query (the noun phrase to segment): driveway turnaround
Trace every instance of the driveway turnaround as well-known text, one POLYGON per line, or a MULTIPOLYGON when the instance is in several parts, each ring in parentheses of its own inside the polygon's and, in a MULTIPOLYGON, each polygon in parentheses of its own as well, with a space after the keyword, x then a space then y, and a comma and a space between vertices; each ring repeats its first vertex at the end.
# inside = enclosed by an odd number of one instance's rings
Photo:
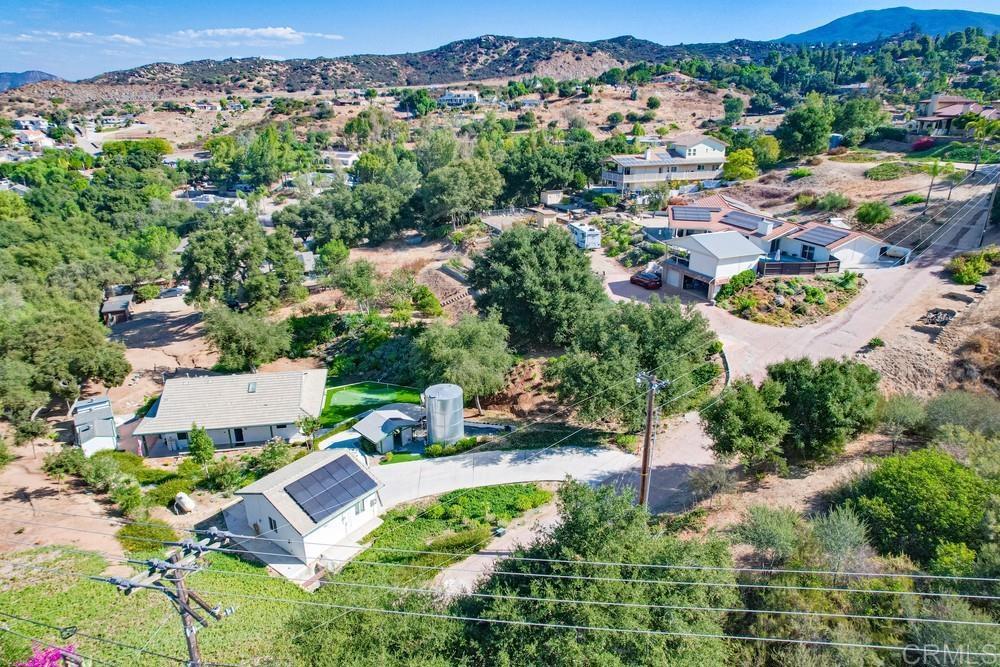
POLYGON ((372 471, 384 485, 379 493, 386 508, 425 497, 441 494, 458 489, 512 483, 547 481, 561 481, 568 476, 580 482, 596 483, 612 476, 619 476, 638 465, 638 457, 621 451, 600 447, 562 447, 545 450, 517 450, 476 452, 435 459, 429 459, 386 465, 373 466, 372 471))

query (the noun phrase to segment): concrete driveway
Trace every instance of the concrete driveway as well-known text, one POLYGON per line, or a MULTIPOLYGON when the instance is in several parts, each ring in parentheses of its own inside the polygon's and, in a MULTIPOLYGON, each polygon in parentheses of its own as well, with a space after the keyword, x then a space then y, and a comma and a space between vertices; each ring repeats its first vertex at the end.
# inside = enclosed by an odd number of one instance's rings
POLYGON ((568 476, 582 482, 595 483, 611 477, 620 476, 639 464, 636 456, 608 448, 562 447, 546 450, 521 450, 476 452, 441 458, 375 466, 371 470, 384 485, 381 491, 382 502, 386 508, 428 496, 437 495, 458 489, 512 483, 544 481, 561 481, 568 476))

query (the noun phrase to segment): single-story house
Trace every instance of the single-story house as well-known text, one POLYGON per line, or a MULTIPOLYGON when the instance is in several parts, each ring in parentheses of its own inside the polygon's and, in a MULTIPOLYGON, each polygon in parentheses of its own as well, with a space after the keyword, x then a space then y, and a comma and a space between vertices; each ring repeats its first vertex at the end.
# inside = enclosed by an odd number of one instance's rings
POLYGON ((129 320, 132 314, 133 294, 124 294, 107 297, 102 304, 100 312, 102 320, 106 326, 111 326, 129 320))
POLYGON ((545 190, 540 193, 540 204, 543 206, 552 206, 561 204, 565 196, 564 191, 558 189, 556 190, 545 190))
POLYGON ((572 222, 567 225, 568 230, 572 236, 575 244, 579 248, 587 250, 600 248, 602 238, 601 231, 596 227, 588 223, 578 222, 572 222))
POLYGON ((311 453, 237 491, 240 502, 225 509, 223 513, 228 529, 236 533, 246 530, 262 539, 248 539, 242 544, 250 553, 259 552, 263 561, 271 563, 277 549, 316 572, 339 569, 342 564, 361 550, 360 545, 345 549, 336 547, 352 541, 374 528, 382 509, 379 493, 380 483, 353 455, 343 450, 327 449, 311 453))
POLYGON ((420 405, 408 403, 396 403, 386 405, 374 410, 355 424, 353 428, 362 438, 373 445, 378 453, 385 453, 404 446, 412 440, 414 428, 419 425, 425 414, 424 408, 420 405))
POLYGON ((535 224, 543 228, 557 221, 557 211, 540 206, 538 207, 530 207, 527 209, 530 213, 535 224))
POLYGON ((166 380, 162 394, 134 431, 141 441, 140 452, 145 455, 169 455, 186 451, 189 445, 189 432, 193 426, 204 428, 218 448, 231 448, 258 445, 278 437, 291 441, 301 441, 305 437, 295 422, 304 417, 318 417, 323 408, 327 369, 315 370, 176 378, 166 380))
POLYGON ((755 270, 763 253, 758 246, 736 231, 725 231, 680 237, 667 241, 669 252, 662 265, 665 283, 676 288, 692 289, 703 293, 706 298, 713 299, 720 287, 728 282, 735 275, 747 270, 755 270))
POLYGON ((437 98, 438 104, 442 106, 455 107, 461 107, 473 104, 478 104, 479 100, 479 95, 476 91, 468 90, 446 90, 444 94, 437 98))
POLYGON ((118 448, 118 433, 113 414, 110 399, 106 396, 87 399, 78 399, 73 405, 70 412, 73 417, 75 440, 87 458, 99 451, 106 450, 114 450, 118 448))

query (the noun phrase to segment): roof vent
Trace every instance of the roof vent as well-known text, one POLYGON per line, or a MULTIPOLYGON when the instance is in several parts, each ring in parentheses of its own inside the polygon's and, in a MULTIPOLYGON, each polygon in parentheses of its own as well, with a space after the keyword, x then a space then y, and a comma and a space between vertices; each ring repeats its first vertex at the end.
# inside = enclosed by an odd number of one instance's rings
POLYGON ((248 390, 247 388, 248 393, 256 393, 257 387, 257 383, 255 382, 250 382, 248 385, 248 390))

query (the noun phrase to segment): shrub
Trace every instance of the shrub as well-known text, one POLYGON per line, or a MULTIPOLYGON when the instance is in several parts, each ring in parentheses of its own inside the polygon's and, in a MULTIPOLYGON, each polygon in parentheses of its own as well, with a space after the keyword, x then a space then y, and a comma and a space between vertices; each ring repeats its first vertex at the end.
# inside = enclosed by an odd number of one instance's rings
POLYGON ((764 505, 753 505, 746 512, 743 521, 736 527, 735 536, 740 542, 751 545, 758 555, 772 565, 785 561, 792 555, 798 542, 799 517, 795 511, 787 508, 774 508, 764 505))
POLYGON ((723 459, 737 455, 746 470, 757 470, 766 465, 776 465, 783 468, 780 445, 790 427, 789 422, 778 412, 783 396, 784 389, 781 385, 770 381, 764 381, 758 389, 749 378, 736 379, 722 394, 719 399, 700 411, 705 429, 712 440, 713 453, 723 459))
POLYGON ((163 548, 162 542, 174 542, 179 538, 172 528, 164 521, 147 517, 140 523, 130 523, 117 530, 116 537, 125 551, 133 554, 154 552, 161 553, 163 548))
POLYGON ((721 463, 716 463, 709 466, 696 469, 689 474, 687 482, 694 496, 700 499, 710 498, 718 494, 730 491, 734 486, 734 480, 728 467, 721 463))
POLYGON ((442 306, 436 295, 426 285, 420 284, 414 288, 412 298, 414 307, 420 312, 428 317, 437 317, 442 315, 444 311, 442 306))
POLYGON ((810 169, 803 167, 798 167, 793 169, 789 173, 789 177, 794 180, 803 178, 813 175, 810 169))
POLYGON ((427 551, 441 551, 453 553, 466 553, 478 550, 491 539, 492 534, 489 526, 481 526, 476 528, 456 533, 435 539, 427 547, 427 551))
POLYGON ((140 485, 158 484, 177 476, 172 471, 147 467, 143 458, 133 452, 106 450, 95 453, 91 460, 106 458, 111 459, 115 462, 122 473, 135 477, 140 485))
POLYGON ((808 193, 801 193, 796 196, 796 206, 802 210, 812 209, 816 204, 817 199, 815 195, 808 193))
POLYGON ((868 341, 867 346, 872 349, 883 347, 885 346, 884 340, 879 337, 873 337, 868 341))
POLYGON ((123 515, 130 517, 143 507, 145 500, 137 480, 133 477, 123 475, 116 480, 109 493, 111 499, 116 504, 123 515))
POLYGON ((724 300, 730 298, 736 294, 753 285, 756 280, 756 272, 750 268, 733 276, 730 281, 721 287, 718 292, 716 298, 719 300, 724 300))
POLYGON ((983 254, 975 253, 968 253, 953 258, 949 261, 947 268, 951 274, 952 280, 959 284, 975 284, 980 282, 985 274, 991 270, 991 265, 983 254))
POLYGON ((746 295, 744 296, 736 296, 733 301, 733 310, 744 317, 748 317, 757 309, 758 303, 758 299, 752 296, 746 295))
POLYGON ((65 446, 58 453, 50 454, 45 456, 42 467, 45 473, 52 477, 59 479, 68 476, 79 476, 83 468, 86 464, 86 458, 81 449, 73 446, 65 446))
POLYGON ((110 489, 113 483, 122 473, 117 463, 113 458, 107 457, 95 457, 86 461, 81 469, 81 477, 88 486, 99 492, 105 492, 110 489))
POLYGON ((928 150, 934 147, 936 143, 933 138, 928 137, 924 137, 919 139, 912 144, 911 149, 914 152, 916 152, 928 150))
POLYGON ((842 145, 829 149, 827 152, 828 155, 833 156, 845 155, 848 151, 848 147, 842 145))
POLYGON ((955 577, 964 577, 973 574, 975 570, 976 552, 963 543, 940 542, 937 547, 929 568, 932 574, 940 576, 955 577))
POLYGON ((949 391, 938 395, 928 401, 926 408, 927 416, 926 427, 929 433, 934 434, 942 427, 948 425, 960 426, 971 432, 979 432, 989 437, 1000 435, 1000 401, 990 396, 959 391, 949 391))
POLYGON ((868 525, 873 543, 882 554, 903 553, 922 563, 930 563, 940 542, 964 543, 975 548, 982 539, 981 527, 990 493, 989 485, 973 471, 943 452, 931 448, 883 459, 869 474, 856 482, 848 492, 848 502, 868 525))
POLYGON ((933 440, 933 445, 950 454, 959 460, 967 464, 981 476, 988 479, 1000 480, 1000 437, 988 437, 980 433, 970 431, 960 426, 946 425, 939 428, 933 440))
POLYGON ((856 211, 855 216, 859 223, 866 227, 873 227, 886 221, 891 217, 892 212, 888 205, 879 201, 873 201, 862 204, 856 211))
POLYGON ((824 554, 829 565, 837 572, 860 565, 869 546, 866 526, 863 520, 849 507, 839 507, 833 509, 827 514, 812 520, 813 535, 824 554))
POLYGON ((906 137, 906 130, 903 128, 899 128, 891 126, 882 126, 877 128, 872 132, 870 137, 872 141, 882 141, 886 140, 893 141, 905 141, 906 137))
POLYGON ((925 196, 915 193, 911 193, 904 196, 897 201, 897 205, 906 206, 925 203, 926 199, 925 196))
POLYGON ((804 300, 807 303, 811 303, 819 305, 822 305, 826 303, 826 294, 821 288, 810 285, 804 285, 803 288, 805 293, 804 300))
POLYGON ((211 488, 229 496, 234 491, 245 485, 248 477, 243 467, 233 460, 224 458, 214 463, 208 470, 206 477, 206 484, 211 488))
POLYGON ((835 192, 829 192, 818 200, 816 204, 820 210, 829 211, 839 211, 849 208, 852 204, 851 199, 845 195, 835 192))
POLYGON ((134 292, 136 300, 140 303, 158 298, 161 290, 160 290, 159 286, 152 284, 147 284, 136 288, 134 292))
POLYGON ((435 443, 425 447, 424 456, 431 458, 456 455, 464 452, 475 447, 478 443, 478 438, 471 436, 457 441, 451 444, 435 443))
POLYGON ((883 163, 869 169, 864 172, 864 176, 870 180, 879 181, 894 180, 900 178, 904 173, 903 165, 897 162, 892 162, 888 163, 883 163))
POLYGON ((194 488, 194 483, 192 480, 183 478, 177 478, 168 481, 147 492, 146 497, 150 504, 169 507, 179 492, 190 494, 194 488))

